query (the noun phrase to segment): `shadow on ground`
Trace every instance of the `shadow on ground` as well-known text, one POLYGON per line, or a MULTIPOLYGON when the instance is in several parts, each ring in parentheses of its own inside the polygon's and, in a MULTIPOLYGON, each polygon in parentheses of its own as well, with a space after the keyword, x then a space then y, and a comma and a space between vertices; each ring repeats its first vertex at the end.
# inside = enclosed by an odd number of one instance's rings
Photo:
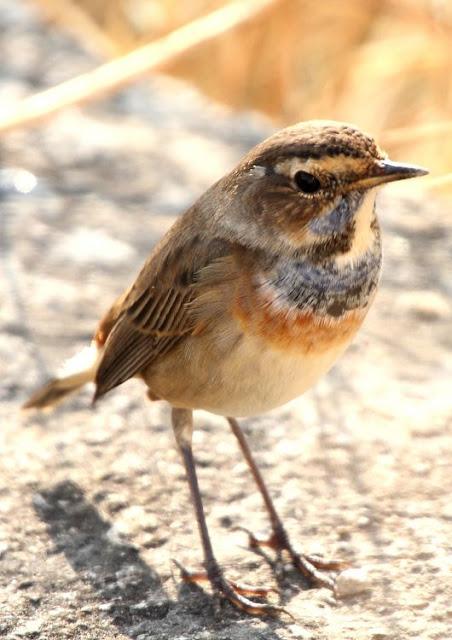
MULTIPOLYGON (((163 620, 173 607, 189 608, 191 613, 204 618, 205 623, 224 627, 223 607, 229 623, 229 631, 234 625, 231 618, 242 618, 240 626, 242 631, 249 617, 234 610, 227 604, 222 605, 197 586, 180 584, 177 601, 172 601, 166 592, 159 574, 141 559, 138 550, 121 538, 114 526, 101 516, 95 506, 86 499, 83 490, 75 483, 68 480, 36 493, 32 499, 36 514, 47 526, 48 532, 54 543, 53 553, 63 553, 73 569, 84 582, 88 583, 96 595, 99 610, 108 616, 120 632, 132 638, 137 637, 139 631, 148 633, 153 629, 152 621, 163 620)), ((267 630, 265 637, 276 640, 279 636, 267 630)), ((278 627, 285 622, 273 620, 269 623, 278 627)))

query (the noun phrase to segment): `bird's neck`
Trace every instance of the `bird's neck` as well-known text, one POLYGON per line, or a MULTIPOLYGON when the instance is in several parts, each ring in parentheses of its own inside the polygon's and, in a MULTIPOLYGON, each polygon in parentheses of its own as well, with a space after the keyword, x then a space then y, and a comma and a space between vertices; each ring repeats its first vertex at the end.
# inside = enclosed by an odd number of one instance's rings
POLYGON ((291 257, 282 256, 268 269, 261 283, 274 290, 275 299, 289 301, 303 312, 311 312, 324 316, 339 317, 352 310, 367 308, 373 299, 379 279, 382 256, 379 227, 375 212, 375 193, 369 192, 362 197, 350 220, 344 220, 343 236, 338 236, 338 246, 328 246, 313 254, 308 253, 291 257))

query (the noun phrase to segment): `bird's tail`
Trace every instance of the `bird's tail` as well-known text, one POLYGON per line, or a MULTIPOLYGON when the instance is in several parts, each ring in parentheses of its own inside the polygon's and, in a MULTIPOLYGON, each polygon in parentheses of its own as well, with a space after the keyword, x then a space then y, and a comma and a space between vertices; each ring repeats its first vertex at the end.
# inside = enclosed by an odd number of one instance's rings
POLYGON ((94 380, 101 352, 93 342, 90 347, 85 348, 65 363, 59 375, 37 390, 23 405, 22 409, 40 409, 49 408, 55 406, 67 398, 89 382, 94 380))

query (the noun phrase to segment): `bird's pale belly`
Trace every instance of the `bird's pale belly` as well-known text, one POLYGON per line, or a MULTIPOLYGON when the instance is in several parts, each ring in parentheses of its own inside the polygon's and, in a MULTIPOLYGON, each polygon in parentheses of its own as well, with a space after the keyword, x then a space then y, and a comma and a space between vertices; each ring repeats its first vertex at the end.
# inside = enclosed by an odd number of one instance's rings
POLYGON ((221 387, 215 391, 211 388, 204 398, 200 394, 198 401, 203 409, 219 414, 240 417, 260 414, 280 406, 301 395, 308 389, 325 373, 330 369, 348 344, 342 343, 318 353, 314 352, 308 353, 297 352, 291 353, 278 351, 264 346, 258 341, 246 339, 240 349, 228 357, 221 368, 221 387))
POLYGON ((338 327, 323 328, 323 340, 306 342, 306 325, 302 343, 298 342, 292 334, 292 341, 274 345, 267 336, 248 332, 224 333, 224 340, 219 342, 218 335, 212 343, 208 337, 191 339, 205 342, 202 348, 191 348, 189 339, 183 348, 176 349, 156 371, 149 371, 145 378, 152 395, 166 400, 175 406, 197 409, 203 409, 216 414, 239 417, 255 415, 278 407, 302 394, 329 370, 350 342, 355 332, 349 331, 345 334, 338 332, 338 327), (326 341, 327 333, 331 339, 326 341))

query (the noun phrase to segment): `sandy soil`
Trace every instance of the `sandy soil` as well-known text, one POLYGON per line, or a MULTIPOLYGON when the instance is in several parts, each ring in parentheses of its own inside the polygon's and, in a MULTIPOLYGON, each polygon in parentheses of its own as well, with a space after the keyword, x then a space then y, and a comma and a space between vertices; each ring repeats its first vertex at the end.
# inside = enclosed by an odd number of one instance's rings
MULTIPOLYGON (((38 131, 6 135, 1 142, 0 195, 0 425, 0 636, 12 638, 103 640, 117 638, 197 640, 257 639, 365 640, 418 638, 446 640, 452 636, 451 376, 452 210, 442 203, 386 194, 380 200, 386 255, 382 288, 363 331, 339 364, 315 389, 282 410, 244 422, 252 445, 297 548, 345 558, 368 572, 367 591, 340 600, 324 589, 309 591, 295 571, 249 550, 241 526, 266 531, 267 519, 246 467, 224 420, 199 412, 195 442, 201 484, 216 552, 232 578, 279 587, 279 600, 295 618, 252 619, 226 605, 216 608, 207 590, 181 584, 171 559, 199 568, 201 555, 183 474, 169 427, 167 406, 147 403, 139 382, 126 383, 91 410, 89 389, 50 415, 22 417, 18 404, 63 361, 87 342, 99 315, 131 280, 149 250, 180 211, 270 129, 257 116, 231 116, 179 84, 157 79, 85 111, 73 110, 38 131)), ((42 23, 23 3, 0 0, 0 95, 2 102, 91 67, 94 59, 67 36, 42 23)))

